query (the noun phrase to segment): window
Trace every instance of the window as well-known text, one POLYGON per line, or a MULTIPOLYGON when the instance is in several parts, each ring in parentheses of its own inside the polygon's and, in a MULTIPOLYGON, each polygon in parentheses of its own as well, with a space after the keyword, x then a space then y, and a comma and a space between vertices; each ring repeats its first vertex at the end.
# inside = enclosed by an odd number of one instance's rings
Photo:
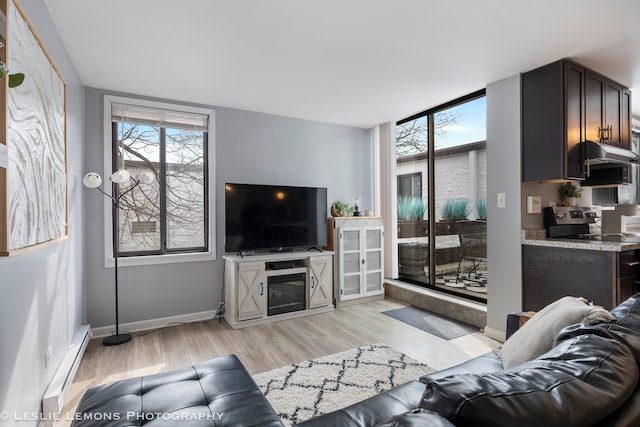
POLYGON ((398 175, 397 190, 397 194, 399 199, 403 197, 417 197, 422 198, 422 175, 421 171, 416 173, 406 174, 402 175, 398 175))
POLYGON ((480 301, 486 301, 486 100, 484 91, 480 91, 400 121, 396 126, 396 164, 398 235, 398 278, 420 286, 435 288, 480 301), (481 242, 468 249, 468 236, 475 237, 472 243, 481 242), (462 230, 474 226, 473 232, 462 230))
POLYGON ((210 246, 214 246, 211 198, 212 185, 210 181, 212 160, 210 138, 214 111, 190 107, 124 98, 105 96, 105 129, 109 129, 109 166, 104 175, 109 176, 113 171, 124 168, 131 174, 132 179, 129 184, 119 186, 119 207, 117 218, 119 237, 119 256, 124 258, 168 255, 213 253, 210 246), (136 184, 136 178, 145 172, 150 172, 156 179, 150 184, 136 184))
POLYGON ((157 230, 157 221, 132 221, 131 226, 131 234, 151 233, 155 233, 157 230))

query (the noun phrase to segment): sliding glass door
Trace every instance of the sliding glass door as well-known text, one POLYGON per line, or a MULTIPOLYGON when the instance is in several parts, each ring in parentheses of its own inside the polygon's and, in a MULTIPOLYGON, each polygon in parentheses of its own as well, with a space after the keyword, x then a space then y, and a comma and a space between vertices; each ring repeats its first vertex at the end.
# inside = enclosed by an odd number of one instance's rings
POLYGON ((484 90, 398 122, 396 129, 396 168, 398 228, 398 270, 400 279, 422 286, 433 288, 479 300, 486 300, 486 108, 484 90))
POLYGON ((419 283, 428 283, 429 267, 429 237, 428 233, 429 227, 428 193, 429 183, 429 128, 427 116, 422 116, 400 123, 396 127, 396 156, 398 243, 398 270, 400 278, 419 283))

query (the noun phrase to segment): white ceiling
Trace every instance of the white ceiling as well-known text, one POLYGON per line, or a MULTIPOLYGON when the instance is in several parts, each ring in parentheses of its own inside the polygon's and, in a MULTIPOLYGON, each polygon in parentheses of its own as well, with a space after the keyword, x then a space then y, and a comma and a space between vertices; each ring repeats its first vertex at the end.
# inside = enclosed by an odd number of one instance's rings
POLYGON ((629 87, 634 91, 633 116, 640 119, 640 1, 636 0, 439 0, 181 0, 44 0, 85 86, 173 100, 242 109, 366 128, 385 121, 396 120, 485 87, 490 83, 567 56, 629 87))

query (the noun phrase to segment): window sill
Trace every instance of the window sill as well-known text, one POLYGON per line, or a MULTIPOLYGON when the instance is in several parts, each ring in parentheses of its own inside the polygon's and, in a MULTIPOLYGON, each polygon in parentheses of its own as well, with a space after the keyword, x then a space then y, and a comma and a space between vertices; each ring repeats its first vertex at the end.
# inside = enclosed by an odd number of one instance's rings
MULTIPOLYGON (((215 253, 210 252, 204 252, 200 253, 188 253, 174 254, 154 255, 130 257, 122 257, 118 258, 118 267, 149 265, 177 263, 197 262, 202 261, 211 261, 216 259, 215 253)), ((114 257, 110 257, 105 260, 105 268, 114 268, 114 257)))

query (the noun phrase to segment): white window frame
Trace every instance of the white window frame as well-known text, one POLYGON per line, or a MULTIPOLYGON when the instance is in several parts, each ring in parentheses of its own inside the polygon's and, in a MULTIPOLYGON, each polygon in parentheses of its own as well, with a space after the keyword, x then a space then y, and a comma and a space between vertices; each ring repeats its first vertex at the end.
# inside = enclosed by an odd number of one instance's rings
MULTIPOLYGON (((170 103, 145 100, 136 98, 108 95, 104 95, 103 122, 104 144, 104 157, 103 176, 106 183, 111 174, 112 156, 112 103, 136 105, 153 108, 208 115, 208 174, 209 178, 208 195, 208 252, 179 253, 118 257, 118 267, 205 261, 216 260, 216 255, 215 188, 215 110, 170 103)), ((105 196, 104 207, 104 238, 105 268, 114 267, 112 240, 111 201, 105 196)))

